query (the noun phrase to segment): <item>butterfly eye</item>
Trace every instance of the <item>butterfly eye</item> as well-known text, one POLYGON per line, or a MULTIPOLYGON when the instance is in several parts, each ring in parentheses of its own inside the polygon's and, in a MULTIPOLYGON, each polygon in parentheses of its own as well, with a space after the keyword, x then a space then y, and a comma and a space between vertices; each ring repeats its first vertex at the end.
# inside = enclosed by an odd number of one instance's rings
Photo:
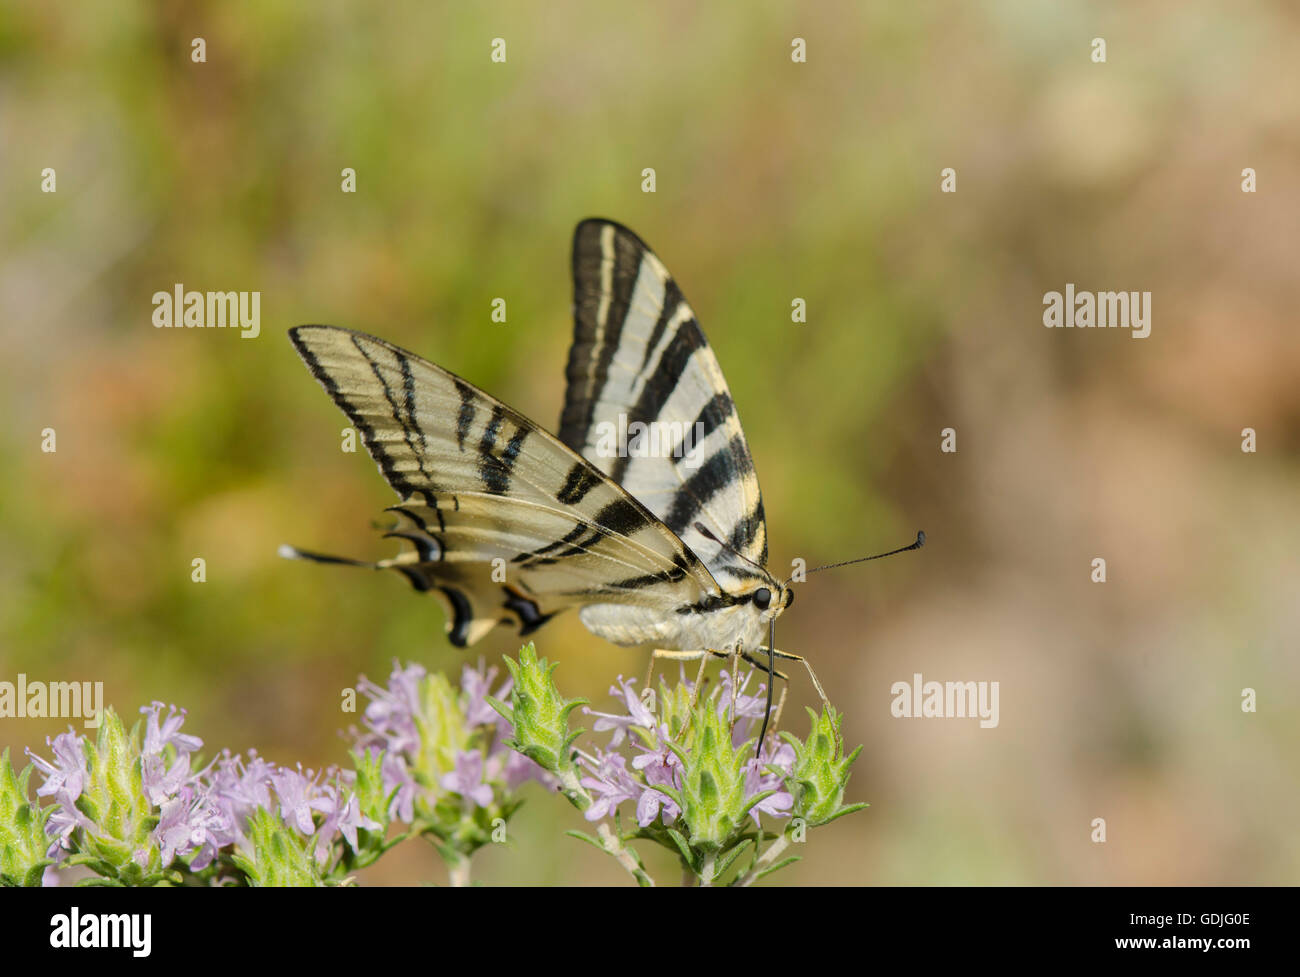
POLYGON ((761 610, 766 610, 770 604, 772 595, 768 588, 763 587, 757 589, 752 596, 754 604, 761 610))

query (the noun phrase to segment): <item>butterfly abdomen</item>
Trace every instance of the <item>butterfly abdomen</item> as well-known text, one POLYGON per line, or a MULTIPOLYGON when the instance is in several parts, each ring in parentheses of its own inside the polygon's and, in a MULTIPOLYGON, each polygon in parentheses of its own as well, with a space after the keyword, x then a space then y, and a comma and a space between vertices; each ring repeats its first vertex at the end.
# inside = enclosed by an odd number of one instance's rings
POLYGON ((648 644, 667 650, 707 650, 727 652, 739 645, 747 649, 757 649, 763 642, 763 630, 759 617, 748 604, 737 604, 700 610, 682 607, 683 613, 664 614, 657 607, 639 607, 620 604, 589 604, 580 610, 579 617, 586 628, 604 639, 621 646, 648 644))

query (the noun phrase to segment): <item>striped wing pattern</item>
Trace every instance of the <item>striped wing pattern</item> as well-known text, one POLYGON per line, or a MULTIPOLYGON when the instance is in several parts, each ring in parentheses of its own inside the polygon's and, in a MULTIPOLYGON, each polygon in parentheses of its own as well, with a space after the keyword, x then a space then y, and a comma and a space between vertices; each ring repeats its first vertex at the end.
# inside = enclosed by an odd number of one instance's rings
POLYGON ((575 327, 567 372, 568 386, 559 438, 642 502, 704 562, 725 588, 754 578, 754 573, 719 541, 762 567, 767 557, 766 527, 758 480, 737 413, 719 365, 679 287, 658 258, 632 231, 611 221, 594 219, 579 224, 573 242, 574 315, 575 327), (643 451, 609 452, 609 430, 631 429, 637 423, 655 427, 659 438, 641 441, 643 451), (695 529, 697 522, 707 527, 714 540, 695 529))
POLYGON ((466 381, 402 349, 368 335, 329 326, 309 325, 290 330, 291 339, 307 366, 350 419, 400 502, 390 509, 398 523, 389 535, 409 543, 397 557, 369 565, 401 572, 416 589, 438 595, 448 612, 448 634, 458 647, 475 642, 499 623, 515 623, 525 635, 568 606, 625 605, 633 615, 667 620, 719 601, 720 589, 705 565, 644 505, 564 443, 466 381))

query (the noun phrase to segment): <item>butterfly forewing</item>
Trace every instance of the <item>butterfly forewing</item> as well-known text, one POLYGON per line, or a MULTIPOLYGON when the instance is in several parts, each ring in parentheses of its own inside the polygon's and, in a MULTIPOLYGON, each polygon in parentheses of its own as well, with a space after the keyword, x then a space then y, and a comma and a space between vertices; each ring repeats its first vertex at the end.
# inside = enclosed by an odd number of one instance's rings
POLYGON ((736 558, 735 552, 761 566, 766 562, 767 539, 761 495, 752 459, 726 381, 689 305, 663 264, 632 231, 608 220, 586 220, 575 231, 573 259, 575 333, 567 371, 568 387, 560 432, 561 439, 638 499, 707 564, 724 588, 753 579, 753 568, 736 558), (623 436, 641 425, 640 441, 623 436), (697 523, 706 527, 713 539, 696 529, 697 523))
POLYGON ((577 605, 623 605, 666 618, 720 594, 713 577, 693 552, 639 501, 561 441, 463 379, 377 338, 330 326, 300 326, 290 334, 305 363, 360 432, 366 447, 402 501, 392 509, 400 523, 392 534, 410 543, 407 553, 374 565, 401 571, 418 589, 438 594, 449 611, 448 632, 458 646, 474 642, 499 622, 514 622, 525 634, 564 608, 577 605))

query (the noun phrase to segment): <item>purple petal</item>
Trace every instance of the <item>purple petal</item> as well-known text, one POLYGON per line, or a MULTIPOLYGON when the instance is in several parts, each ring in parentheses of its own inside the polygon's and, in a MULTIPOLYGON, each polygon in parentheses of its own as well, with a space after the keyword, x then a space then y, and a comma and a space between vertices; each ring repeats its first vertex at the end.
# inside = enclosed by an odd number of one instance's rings
POLYGON ((55 796, 61 804, 71 807, 80 796, 84 788, 87 775, 86 762, 82 738, 70 731, 46 740, 52 748, 55 762, 51 763, 29 750, 25 751, 44 778, 42 786, 37 789, 38 796, 55 796))

